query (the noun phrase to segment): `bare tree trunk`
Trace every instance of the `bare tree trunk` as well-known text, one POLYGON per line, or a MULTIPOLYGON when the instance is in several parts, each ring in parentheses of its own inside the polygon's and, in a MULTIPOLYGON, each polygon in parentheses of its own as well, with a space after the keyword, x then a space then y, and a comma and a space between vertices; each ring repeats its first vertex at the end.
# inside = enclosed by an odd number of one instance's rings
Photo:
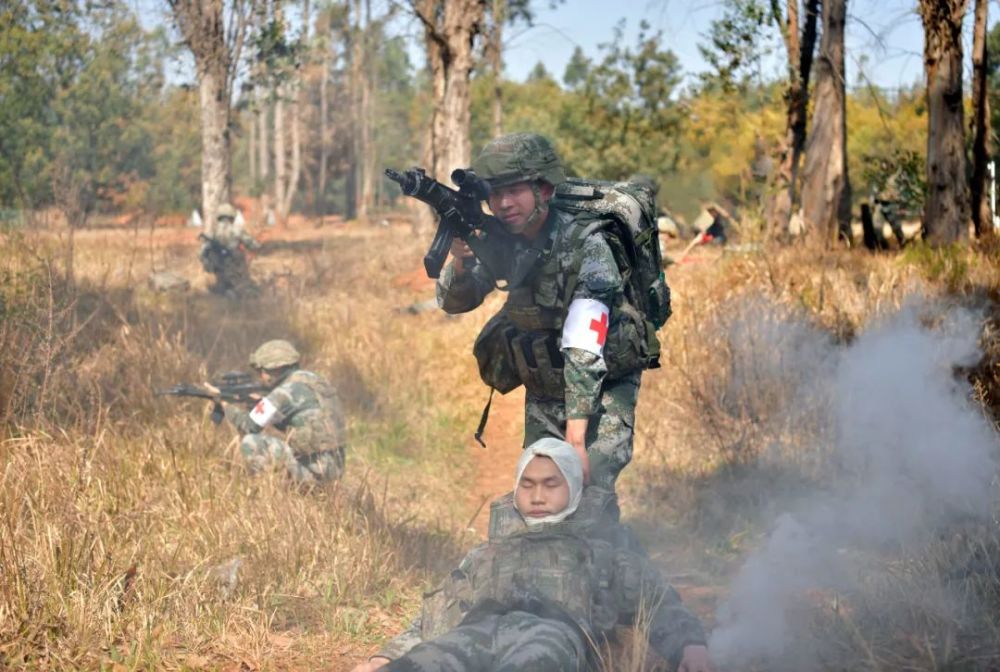
POLYGON ((377 160, 374 133, 375 100, 374 95, 376 73, 372 25, 371 0, 365 0, 365 11, 366 15, 365 26, 361 35, 361 61, 359 70, 361 75, 360 84, 361 90, 360 111, 361 109, 360 146, 359 217, 369 217, 374 206, 375 169, 377 160))
POLYGON ((257 179, 257 168, 256 159, 257 153, 256 144, 257 144, 256 121, 253 111, 248 112, 249 117, 248 128, 249 133, 248 154, 248 160, 249 178, 252 189, 256 185, 257 179))
MULTIPOLYGON (((775 182, 775 191, 766 209, 766 237, 770 238, 775 230, 786 231, 792 213, 798 206, 798 179, 800 159, 805 143, 810 79, 817 36, 817 20, 819 0, 806 0, 805 10, 806 18, 800 41, 799 13, 799 0, 788 0, 784 34, 788 59, 789 83, 785 96, 787 108, 786 119, 786 132, 781 151, 781 162, 775 182)), ((776 20, 780 20, 777 0, 772 0, 776 20)))
POLYGON ((202 180, 203 220, 208 231, 214 235, 215 229, 215 213, 219 205, 229 202, 231 195, 231 166, 229 120, 230 108, 224 85, 224 75, 217 71, 212 72, 206 71, 199 76, 199 84, 202 138, 202 180))
POLYGON ((975 11, 973 54, 973 120, 972 127, 973 137, 971 195, 971 213, 976 236, 992 235, 992 215, 988 193, 988 175, 987 166, 991 153, 991 143, 989 124, 990 112, 989 108, 988 87, 989 56, 987 46, 988 0, 976 0, 975 11))
MULTIPOLYGON (((482 27, 485 15, 485 0, 412 0, 411 8, 424 26, 428 60, 432 81, 433 108, 428 145, 429 157, 428 173, 446 183, 453 168, 468 166, 471 160, 470 128, 470 76, 474 64, 473 53, 474 42, 482 27)), ((433 222, 432 218, 428 217, 421 224, 422 229, 433 222)))
POLYGON ((259 179, 265 185, 263 190, 267 191, 266 183, 270 174, 270 162, 268 136, 268 94, 262 89, 259 95, 257 115, 258 139, 258 156, 257 163, 259 167, 259 179))
POLYGON ((819 57, 817 61, 817 77, 814 95, 815 105, 810 133, 807 141, 802 190, 803 217, 815 241, 823 241, 828 248, 833 245, 841 231, 850 229, 850 185, 847 167, 846 138, 845 61, 844 34, 847 0, 825 0, 822 4, 823 30, 819 57))
MULTIPOLYGON (((301 128, 302 88, 303 72, 301 66, 296 66, 289 84, 290 93, 289 122, 291 153, 291 166, 283 191, 283 200, 278 202, 281 221, 286 223, 297 192, 301 175, 301 160, 302 138, 301 128)), ((304 0, 302 14, 303 29, 302 38, 304 44, 308 44, 309 40, 308 34, 310 17, 310 5, 309 0, 304 0)))
POLYGON ((970 214, 964 138, 962 71, 963 50, 961 32, 967 0, 920 0, 920 9, 925 35, 924 63, 927 81, 928 133, 927 158, 927 187, 928 191, 923 224, 925 238, 933 245, 941 245, 967 239, 970 214))
POLYGON ((321 67, 320 85, 319 134, 319 159, 318 176, 315 199, 317 212, 320 218, 324 217, 327 213, 326 208, 326 191, 328 152, 328 120, 329 112, 328 85, 331 51, 332 46, 329 39, 333 33, 327 24, 326 40, 323 45, 321 67))
POLYGON ((224 0, 168 0, 177 27, 194 58, 199 85, 202 139, 202 207, 205 222, 210 231, 214 229, 215 212, 220 204, 230 200, 231 180, 231 165, 229 128, 231 109, 230 103, 234 71, 233 64, 238 63, 248 24, 247 18, 253 13, 255 0, 231 0, 228 25, 223 16, 224 0))
POLYGON ((493 119, 493 136, 498 137, 503 134, 503 120, 502 71, 503 67, 502 54, 503 25, 506 18, 506 0, 493 0, 492 7, 492 19, 486 47, 487 57, 493 77, 492 115, 493 119))
POLYGON ((285 200, 286 168, 286 129, 284 109, 285 84, 281 83, 277 86, 274 108, 274 189, 273 202, 277 212, 275 213, 279 224, 283 227, 285 223, 282 211, 282 207, 285 200))

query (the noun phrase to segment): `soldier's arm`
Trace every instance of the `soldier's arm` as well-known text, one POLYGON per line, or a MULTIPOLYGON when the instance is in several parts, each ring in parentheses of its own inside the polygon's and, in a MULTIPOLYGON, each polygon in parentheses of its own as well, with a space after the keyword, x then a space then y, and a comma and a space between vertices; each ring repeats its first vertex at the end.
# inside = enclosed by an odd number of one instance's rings
MULTIPOLYGON (((608 328, 614 317, 611 310, 622 291, 623 281, 610 248, 602 235, 596 234, 588 237, 583 245, 579 275, 569 308, 571 313, 575 310, 574 305, 589 305, 592 309, 602 307, 607 314, 605 319, 596 312, 586 318, 582 326, 586 335, 594 339, 584 347, 564 347, 565 366, 564 370, 566 415, 567 419, 585 419, 596 413, 607 368, 603 351, 608 328), (577 304, 578 301, 594 303, 586 304, 577 304)), ((569 342, 564 331, 564 343, 569 342)))
POLYGON ((371 659, 382 658, 388 659, 389 661, 397 659, 403 656, 422 641, 421 636, 421 617, 417 616, 411 623, 407 629, 384 644, 379 650, 371 659))
POLYGON ((258 433, 268 426, 279 424, 285 420, 288 415, 292 400, 287 390, 280 386, 258 401, 250 411, 246 411, 237 404, 228 403, 223 405, 227 420, 241 433, 258 433))
POLYGON ((647 559, 634 553, 622 550, 618 553, 615 579, 619 601, 620 621, 625 624, 636 624, 646 627, 650 646, 669 661, 672 669, 676 669, 684 654, 685 646, 705 646, 706 636, 700 621, 683 604, 677 591, 667 583, 647 559))
POLYGON ((461 273, 456 272, 454 260, 446 266, 436 284, 437 303, 446 313, 453 314, 468 312, 481 305, 486 296, 495 289, 495 281, 491 274, 482 264, 476 263, 474 259, 466 258, 461 262, 465 267, 461 273))

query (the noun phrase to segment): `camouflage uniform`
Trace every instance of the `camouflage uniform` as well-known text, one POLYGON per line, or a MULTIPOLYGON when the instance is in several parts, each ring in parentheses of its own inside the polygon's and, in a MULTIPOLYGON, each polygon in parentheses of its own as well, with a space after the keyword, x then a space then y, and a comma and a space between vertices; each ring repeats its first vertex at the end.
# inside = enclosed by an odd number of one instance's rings
POLYGON ((905 238, 901 225, 901 210, 902 195, 899 183, 902 177, 901 169, 897 169, 887 179, 883 187, 874 198, 878 213, 890 227, 900 247, 904 246, 905 238))
POLYGON ((239 449, 253 473, 281 466, 294 481, 304 483, 336 479, 343 473, 345 460, 346 428, 340 399, 332 384, 320 375, 294 367, 299 355, 287 341, 270 341, 259 348, 251 358, 251 366, 270 369, 271 365, 260 366, 259 353, 277 352, 287 359, 277 359, 274 368, 290 366, 275 388, 249 412, 234 405, 225 405, 226 418, 243 434, 239 449), (267 425, 286 432, 286 440, 262 432, 267 425))
POLYGON ((598 488, 587 488, 579 510, 564 522, 528 527, 496 522, 497 517, 515 520, 509 499, 492 510, 490 542, 471 551, 440 587, 425 596, 423 612, 410 629, 387 644, 378 654, 393 661, 382 669, 419 672, 583 670, 587 666, 591 643, 600 644, 617 625, 633 625, 645 608, 650 645, 676 669, 685 646, 705 644, 705 635, 698 620, 683 606, 676 591, 664 582, 645 557, 612 540, 621 525, 587 513, 602 504, 593 502, 610 494, 598 488))
MULTIPOLYGON (((612 490, 619 473, 631 461, 635 409, 643 366, 624 357, 636 348, 634 327, 623 305, 624 282, 604 230, 608 222, 562 210, 551 200, 547 219, 536 241, 518 246, 544 250, 540 268, 522 285, 512 289, 502 310, 485 327, 477 342, 491 340, 491 332, 504 332, 512 361, 508 385, 490 383, 503 393, 523 383, 526 389, 524 446, 546 436, 564 439, 567 418, 589 418, 586 441, 591 467, 590 482, 612 490), (576 348, 561 349, 560 334, 570 304, 577 299, 592 299, 610 308, 604 357, 576 348)), ((461 313, 476 309, 496 286, 496 280, 484 265, 476 263, 457 276, 452 262, 445 268, 437 285, 438 304, 448 313, 461 313)), ((516 151, 533 151, 540 140, 550 153, 549 142, 532 134, 519 134, 494 140, 512 142, 516 151)), ((489 366, 503 367, 505 346, 492 346, 485 358, 493 360, 489 366)), ((477 173, 487 178, 490 169, 476 166, 477 173)))
POLYGON ((216 225, 210 237, 205 237, 199 256, 204 270, 216 276, 216 284, 212 287, 213 291, 223 293, 248 289, 252 287, 245 250, 258 250, 260 246, 238 221, 236 209, 225 203, 219 209, 216 220, 216 225))

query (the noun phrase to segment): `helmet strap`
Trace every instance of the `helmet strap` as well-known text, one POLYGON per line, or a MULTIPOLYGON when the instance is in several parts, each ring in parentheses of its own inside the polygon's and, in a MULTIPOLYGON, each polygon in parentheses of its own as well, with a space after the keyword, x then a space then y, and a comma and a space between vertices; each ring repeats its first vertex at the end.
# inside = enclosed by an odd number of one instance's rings
POLYGON ((537 218, 542 214, 543 204, 538 180, 531 181, 531 187, 534 199, 534 208, 527 219, 526 226, 535 225, 537 218))

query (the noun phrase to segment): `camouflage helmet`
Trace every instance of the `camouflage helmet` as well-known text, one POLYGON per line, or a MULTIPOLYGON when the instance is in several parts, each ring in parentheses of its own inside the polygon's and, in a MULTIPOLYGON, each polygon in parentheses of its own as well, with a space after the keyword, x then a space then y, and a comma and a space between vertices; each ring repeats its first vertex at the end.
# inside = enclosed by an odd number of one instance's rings
POLYGON ((218 207, 216 214, 216 219, 220 219, 227 218, 235 220, 238 214, 236 209, 230 203, 224 203, 218 207))
POLYGON ((257 348, 251 355, 249 359, 250 367, 267 370, 280 368, 298 363, 300 359, 300 354, 292 344, 285 340, 277 339, 266 342, 257 348))
POLYGON ((543 136, 535 133, 516 133, 498 137, 487 144, 473 163, 473 168, 478 176, 487 181, 491 187, 500 187, 523 181, 543 180, 556 187, 567 179, 561 162, 551 142, 543 136))

